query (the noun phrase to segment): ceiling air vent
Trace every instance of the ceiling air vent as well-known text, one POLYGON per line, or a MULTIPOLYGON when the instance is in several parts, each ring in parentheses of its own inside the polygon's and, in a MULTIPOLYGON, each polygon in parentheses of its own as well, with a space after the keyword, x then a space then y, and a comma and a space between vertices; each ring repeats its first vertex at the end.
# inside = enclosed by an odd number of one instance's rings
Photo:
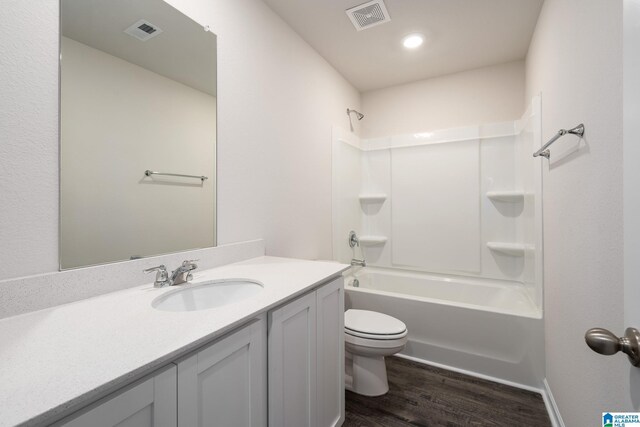
POLYGON ((361 31, 386 22, 391 21, 383 0, 373 0, 346 10, 346 13, 357 30, 361 31))
POLYGON ((141 19, 129 27, 124 32, 142 41, 146 41, 154 37, 163 32, 160 28, 149 22, 145 20, 141 19))

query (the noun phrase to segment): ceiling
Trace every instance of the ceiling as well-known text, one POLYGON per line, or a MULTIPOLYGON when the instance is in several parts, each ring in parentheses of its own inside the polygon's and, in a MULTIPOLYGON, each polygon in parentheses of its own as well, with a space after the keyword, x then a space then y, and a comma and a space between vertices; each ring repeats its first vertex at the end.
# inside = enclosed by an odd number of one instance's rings
POLYGON ((392 21, 358 32, 353 26, 345 12, 348 8, 365 3, 367 0, 263 0, 307 42, 341 73, 346 79, 360 91, 367 91, 506 62, 523 59, 526 55, 542 4, 544 0, 384 0, 392 21), (424 34, 427 41, 417 50, 406 50, 400 42, 404 36, 416 32, 424 34))
POLYGON ((190 19, 162 0, 61 0, 61 23, 62 35, 199 90, 216 96, 216 38, 213 33, 204 31, 203 27, 190 19), (145 19, 160 28, 163 32, 144 42, 124 33, 125 30, 140 19, 145 19))

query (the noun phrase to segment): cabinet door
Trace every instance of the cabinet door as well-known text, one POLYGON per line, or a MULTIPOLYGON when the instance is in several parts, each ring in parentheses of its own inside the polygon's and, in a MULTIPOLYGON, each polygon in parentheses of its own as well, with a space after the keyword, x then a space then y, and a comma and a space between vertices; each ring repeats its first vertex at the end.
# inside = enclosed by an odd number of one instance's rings
POLYGON ((313 292, 269 313, 268 350, 269 404, 269 426, 274 427, 316 427, 316 296, 313 292))
POLYGON ((178 423, 180 427, 266 427, 266 326, 264 317, 203 349, 192 356, 178 363, 178 423))
POLYGON ((317 407, 318 427, 332 427, 341 426, 344 421, 345 414, 344 373, 344 295, 343 278, 341 277, 318 289, 316 293, 317 311, 317 407))
POLYGON ((64 421, 58 425, 69 427, 173 427, 177 427, 176 365, 171 366, 153 377, 136 384, 126 390, 117 392, 91 406, 80 415, 69 421, 64 421))

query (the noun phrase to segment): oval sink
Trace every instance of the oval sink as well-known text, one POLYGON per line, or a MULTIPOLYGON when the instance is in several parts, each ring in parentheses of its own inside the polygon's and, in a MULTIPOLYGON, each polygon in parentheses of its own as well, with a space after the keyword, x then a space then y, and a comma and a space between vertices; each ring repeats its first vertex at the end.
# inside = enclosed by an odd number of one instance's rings
POLYGON ((247 279, 223 279, 209 281, 197 284, 189 285, 185 288, 176 290, 155 298, 152 302, 152 306, 156 309, 166 311, 192 311, 208 309, 222 306, 243 300, 257 294, 263 290, 263 285, 259 282, 247 279))

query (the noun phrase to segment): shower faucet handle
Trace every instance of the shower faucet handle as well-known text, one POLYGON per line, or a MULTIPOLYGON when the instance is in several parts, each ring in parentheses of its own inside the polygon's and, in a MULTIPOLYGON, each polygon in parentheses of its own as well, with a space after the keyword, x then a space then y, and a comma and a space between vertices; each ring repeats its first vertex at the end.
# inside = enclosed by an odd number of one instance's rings
POLYGON ((359 246, 359 240, 355 231, 351 230, 353 231, 350 231, 348 241, 350 247, 353 248, 356 246, 359 246))

